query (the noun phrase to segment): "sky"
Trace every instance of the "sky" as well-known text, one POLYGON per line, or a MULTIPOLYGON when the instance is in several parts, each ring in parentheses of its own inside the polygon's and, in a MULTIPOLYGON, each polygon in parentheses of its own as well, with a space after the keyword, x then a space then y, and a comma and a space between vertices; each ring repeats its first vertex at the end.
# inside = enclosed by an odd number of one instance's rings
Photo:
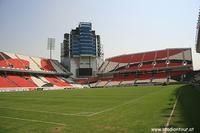
POLYGON ((106 58, 122 54, 126 54, 171 48, 192 48, 193 52, 193 59, 194 69, 200 69, 200 54, 195 53, 195 45, 196 27, 199 9, 200 7, 200 0, 0 0, 0 51, 5 51, 13 53, 19 53, 32 56, 46 57, 49 58, 49 53, 47 49, 47 38, 50 37, 56 38, 56 46, 53 52, 53 58, 60 60, 60 44, 63 40, 64 33, 69 33, 70 31, 78 26, 79 22, 92 22, 93 29, 101 36, 101 41, 104 48, 104 57, 106 58))

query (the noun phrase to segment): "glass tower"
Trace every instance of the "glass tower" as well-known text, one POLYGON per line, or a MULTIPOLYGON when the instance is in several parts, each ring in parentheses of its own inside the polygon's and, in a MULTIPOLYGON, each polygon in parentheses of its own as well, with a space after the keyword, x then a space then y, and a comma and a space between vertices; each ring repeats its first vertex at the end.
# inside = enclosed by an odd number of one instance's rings
POLYGON ((96 56, 96 38, 95 31, 92 30, 92 24, 88 22, 80 22, 79 26, 75 29, 72 30, 70 34, 70 50, 69 52, 71 57, 82 56, 96 56))
POLYGON ((100 42, 100 36, 95 34, 95 32, 92 28, 92 23, 88 22, 80 22, 78 26, 74 29, 71 30, 70 34, 66 33, 64 34, 64 38, 63 42, 61 46, 61 63, 75 75, 77 75, 74 77, 77 77, 81 75, 84 76, 84 74, 87 75, 95 75, 96 71, 97 71, 98 67, 101 63, 103 56, 102 46, 100 42))

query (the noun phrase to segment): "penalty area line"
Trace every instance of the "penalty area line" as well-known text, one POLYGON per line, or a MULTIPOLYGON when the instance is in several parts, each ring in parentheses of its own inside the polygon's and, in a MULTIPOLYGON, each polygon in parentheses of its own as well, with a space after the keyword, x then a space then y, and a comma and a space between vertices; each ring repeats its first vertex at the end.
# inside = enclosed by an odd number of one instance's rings
POLYGON ((50 124, 57 125, 66 126, 66 124, 54 122, 48 121, 44 121, 32 119, 27 119, 15 117, 1 116, 0 114, 0 118, 10 119, 17 120, 25 121, 32 122, 36 122, 41 123, 50 124))

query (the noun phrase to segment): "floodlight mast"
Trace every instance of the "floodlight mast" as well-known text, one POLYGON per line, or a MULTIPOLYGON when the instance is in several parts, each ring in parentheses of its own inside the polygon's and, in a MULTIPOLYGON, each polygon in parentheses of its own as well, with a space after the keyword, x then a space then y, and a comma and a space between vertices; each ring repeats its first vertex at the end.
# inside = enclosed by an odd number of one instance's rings
POLYGON ((55 50, 55 38, 48 38, 47 49, 48 50, 50 51, 50 59, 52 59, 52 50, 55 50))
POLYGON ((50 49, 50 59, 52 59, 52 49, 50 49))

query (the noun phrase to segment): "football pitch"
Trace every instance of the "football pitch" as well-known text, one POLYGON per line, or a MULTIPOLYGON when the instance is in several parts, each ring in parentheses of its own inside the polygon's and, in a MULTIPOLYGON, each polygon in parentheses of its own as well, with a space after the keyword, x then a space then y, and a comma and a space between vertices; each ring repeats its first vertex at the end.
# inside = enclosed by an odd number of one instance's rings
MULTIPOLYGON (((190 130, 190 132, 200 132, 199 128, 200 126, 200 91, 199 91, 188 85, 170 85, 166 86, 148 86, 126 87, 96 88, 73 90, 40 91, 26 92, 10 92, 0 93, 0 133, 143 133, 164 132, 160 130, 168 125, 174 129, 178 128, 182 128, 182 130, 190 130)), ((177 130, 176 132, 181 132, 177 130)))

